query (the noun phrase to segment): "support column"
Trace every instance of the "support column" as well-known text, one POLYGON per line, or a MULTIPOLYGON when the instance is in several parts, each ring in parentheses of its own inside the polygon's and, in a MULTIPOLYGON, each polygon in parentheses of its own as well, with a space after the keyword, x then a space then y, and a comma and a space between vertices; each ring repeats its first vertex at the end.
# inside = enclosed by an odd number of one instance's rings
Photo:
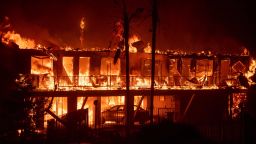
POLYGON ((94 114, 95 118, 95 120, 94 118, 95 122, 95 128, 98 128, 100 126, 101 122, 101 97, 97 97, 95 101, 94 100, 95 112, 95 116, 94 114))
POLYGON ((126 106, 127 110, 129 114, 128 116, 127 114, 127 119, 128 119, 130 123, 130 127, 132 127, 134 123, 134 94, 133 96, 130 92, 130 95, 126 98, 128 99, 126 104, 130 106, 126 106))
MULTIPOLYGON (((151 104, 154 104, 152 103, 154 102, 151 103, 152 97, 151 99, 151 95, 147 95, 146 98, 147 105, 147 109, 150 113, 151 114, 150 110, 151 112, 151 104)), ((153 107, 153 106, 152 105, 152 107, 153 107)), ((151 120, 151 117, 150 118, 151 120)))
POLYGON ((77 97, 73 95, 74 96, 68 96, 67 101, 67 105, 68 103, 67 108, 68 106, 68 112, 67 110, 68 113, 73 112, 77 110, 77 97))
POLYGON ((56 55, 57 57, 57 61, 53 61, 53 68, 54 80, 55 90, 57 90, 59 81, 61 76, 62 76, 63 62, 63 56, 61 55, 56 55))
POLYGON ((228 96, 228 119, 232 120, 230 119, 232 119, 233 112, 232 114, 233 100, 233 95, 231 92, 228 96))
POLYGON ((37 100, 35 100, 36 102, 36 115, 37 113, 36 118, 36 127, 40 129, 43 129, 44 127, 44 102, 45 98, 43 97, 34 98, 37 100))

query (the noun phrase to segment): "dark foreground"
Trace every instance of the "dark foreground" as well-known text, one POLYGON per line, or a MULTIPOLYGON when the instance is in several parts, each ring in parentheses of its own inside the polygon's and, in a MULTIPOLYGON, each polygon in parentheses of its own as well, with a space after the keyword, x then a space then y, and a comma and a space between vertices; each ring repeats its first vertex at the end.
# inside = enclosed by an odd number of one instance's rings
POLYGON ((48 130, 47 134, 38 134, 16 137, 14 134, 13 137, 1 137, 1 143, 34 143, 39 144, 50 143, 61 143, 76 144, 80 143, 89 144, 138 144, 161 143, 184 144, 255 144, 255 135, 254 122, 247 119, 242 119, 233 121, 235 120, 225 122, 221 124, 215 125, 193 126, 186 124, 181 124, 173 123, 166 121, 162 121, 161 123, 153 125, 135 126, 129 130, 130 134, 127 136, 126 130, 124 126, 117 126, 113 125, 108 127, 105 127, 94 129, 87 128, 83 129, 76 129, 70 130, 62 128, 48 130))

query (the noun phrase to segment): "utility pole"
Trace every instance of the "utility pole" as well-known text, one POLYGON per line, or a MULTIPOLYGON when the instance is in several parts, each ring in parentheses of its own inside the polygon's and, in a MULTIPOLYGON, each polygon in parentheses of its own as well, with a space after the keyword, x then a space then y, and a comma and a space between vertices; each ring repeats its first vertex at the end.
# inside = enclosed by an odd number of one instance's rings
POLYGON ((128 135, 130 134, 130 130, 132 126, 133 122, 132 120, 133 116, 133 99, 130 95, 130 89, 129 91, 130 85, 130 81, 129 77, 130 73, 129 66, 129 42, 128 44, 129 38, 129 16, 127 10, 127 8, 125 0, 122 0, 123 6, 123 16, 124 34, 123 32, 124 38, 125 51, 126 63, 126 88, 125 105, 125 114, 126 134, 128 135))
POLYGON ((154 83, 155 67, 155 53, 156 41, 156 37, 157 21, 158 17, 157 12, 157 4, 156 0, 152 0, 152 54, 151 71, 151 84, 150 101, 150 123, 152 126, 153 122, 153 112, 154 108, 153 110, 154 98, 154 83))
POLYGON ((134 96, 130 94, 130 80, 129 55, 129 33, 130 21, 144 10, 140 8, 139 8, 133 13, 130 16, 128 13, 127 9, 126 0, 122 0, 123 16, 123 28, 124 32, 123 33, 124 42, 126 63, 126 87, 125 106, 125 118, 126 130, 126 134, 127 136, 130 135, 130 129, 131 129, 133 125, 134 113, 134 96))

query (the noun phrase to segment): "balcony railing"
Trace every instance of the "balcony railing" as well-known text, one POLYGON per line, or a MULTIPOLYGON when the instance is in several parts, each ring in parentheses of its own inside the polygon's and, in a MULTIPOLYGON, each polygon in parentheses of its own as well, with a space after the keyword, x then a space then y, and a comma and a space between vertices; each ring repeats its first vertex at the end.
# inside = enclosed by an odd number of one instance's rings
MULTIPOLYGON (((36 90, 54 90, 58 91, 67 90, 120 90, 125 89, 126 84, 125 80, 125 76, 109 75, 102 75, 80 76, 55 76, 37 75, 33 75, 33 79, 32 84, 36 90)), ((200 77, 196 77, 190 78, 192 77, 170 76, 155 76, 155 80, 154 83, 155 89, 208 89, 206 88, 212 89, 216 89, 223 85, 222 83, 218 81, 215 77, 209 76, 200 77)), ((151 76, 130 76, 130 89, 134 90, 143 89, 150 89, 151 85, 151 76)), ((236 79, 233 81, 237 81, 236 79)), ((235 82, 232 84, 236 84, 235 82)))

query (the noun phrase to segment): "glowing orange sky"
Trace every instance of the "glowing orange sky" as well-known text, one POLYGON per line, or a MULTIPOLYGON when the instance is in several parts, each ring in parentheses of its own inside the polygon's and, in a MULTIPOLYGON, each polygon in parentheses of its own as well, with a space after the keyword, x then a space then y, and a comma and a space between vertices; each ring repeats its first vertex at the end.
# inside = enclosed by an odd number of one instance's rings
MULTIPOLYGON (((158 0, 158 6, 159 18, 157 34, 157 47, 160 49, 166 49, 190 51, 212 50, 218 52, 225 52, 229 53, 241 51, 241 47, 245 46, 252 49, 256 46, 255 41, 255 22, 253 22, 255 10, 249 2, 234 2, 231 0, 217 0, 213 1, 197 0, 192 1, 166 0, 158 0)), ((32 0, 11 0, 1 4, 0 9, 1 16, 6 15, 10 17, 15 29, 25 36, 33 38, 43 42, 59 45, 69 45, 75 47, 79 47, 79 38, 80 34, 79 27, 79 22, 82 17, 86 18, 87 25, 85 33, 85 47, 107 47, 111 39, 113 26, 115 22, 122 17, 122 8, 120 4, 120 0, 53 0, 40 0, 36 1, 32 0)), ((144 8, 143 13, 134 18, 131 22, 131 32, 140 35, 142 40, 149 42, 151 41, 151 11, 150 0, 126 0, 130 13, 134 12, 137 8, 144 8)))

